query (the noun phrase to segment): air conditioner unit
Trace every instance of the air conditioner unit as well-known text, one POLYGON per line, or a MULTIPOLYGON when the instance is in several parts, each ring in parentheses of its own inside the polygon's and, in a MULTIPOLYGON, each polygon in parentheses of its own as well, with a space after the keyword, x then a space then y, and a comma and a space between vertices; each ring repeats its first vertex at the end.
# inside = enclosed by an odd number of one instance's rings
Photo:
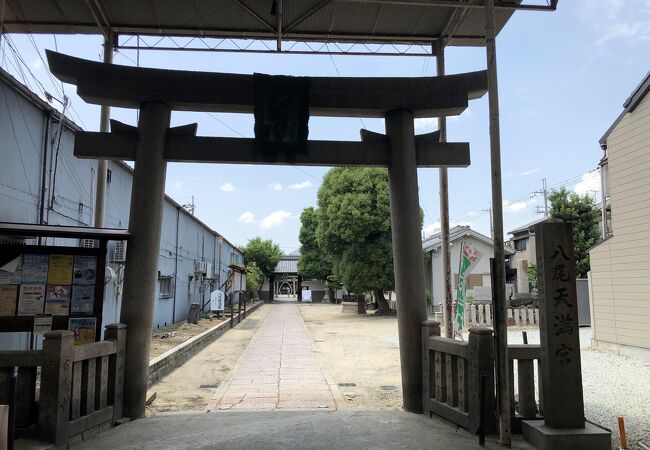
POLYGON ((207 270, 207 263, 204 261, 195 261, 194 266, 194 270, 195 274, 201 274, 205 275, 207 270))
POLYGON ((95 248, 96 246, 96 241, 92 239, 80 239, 79 246, 83 248, 95 248))
POLYGON ((117 263, 124 263, 126 260, 126 248, 127 242, 125 241, 116 241, 113 253, 113 258, 112 262, 117 263))
POLYGON ((210 279, 214 278, 213 267, 212 263, 207 263, 206 268, 206 273, 205 277, 210 279))

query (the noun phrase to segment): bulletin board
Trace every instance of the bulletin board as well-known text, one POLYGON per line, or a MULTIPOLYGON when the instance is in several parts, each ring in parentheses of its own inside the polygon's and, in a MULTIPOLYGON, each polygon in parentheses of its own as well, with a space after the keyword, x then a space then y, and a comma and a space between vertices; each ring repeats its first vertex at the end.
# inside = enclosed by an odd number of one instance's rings
POLYGON ((48 323, 51 317, 51 330, 72 330, 75 334, 75 343, 80 344, 98 341, 101 337, 104 284, 104 270, 106 259, 106 241, 100 241, 101 245, 97 248, 64 247, 35 245, 0 245, 0 272, 0 332, 33 332, 43 323, 48 323))

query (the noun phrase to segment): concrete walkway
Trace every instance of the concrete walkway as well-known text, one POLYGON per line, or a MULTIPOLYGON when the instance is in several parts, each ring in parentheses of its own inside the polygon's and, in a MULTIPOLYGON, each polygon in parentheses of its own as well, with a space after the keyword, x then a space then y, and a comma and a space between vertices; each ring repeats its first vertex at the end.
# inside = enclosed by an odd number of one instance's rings
POLYGON ((322 409, 333 410, 341 408, 345 403, 338 388, 326 374, 317 360, 303 322, 294 302, 287 301, 275 303, 256 334, 228 378, 221 386, 206 408, 207 412, 214 411, 249 409, 263 410, 286 409, 322 409))
MULTIPOLYGON (((229 411, 213 414, 166 413, 131 422, 105 432, 75 448, 86 449, 157 449, 218 449, 222 450, 239 449, 251 450, 262 449, 297 449, 379 449, 480 450, 478 438, 439 419, 427 419, 423 416, 399 411, 288 411, 229 411)), ((511 448, 522 450, 535 450, 516 435, 511 448)), ((485 448, 492 449, 500 448, 496 442, 496 437, 488 437, 485 448)))

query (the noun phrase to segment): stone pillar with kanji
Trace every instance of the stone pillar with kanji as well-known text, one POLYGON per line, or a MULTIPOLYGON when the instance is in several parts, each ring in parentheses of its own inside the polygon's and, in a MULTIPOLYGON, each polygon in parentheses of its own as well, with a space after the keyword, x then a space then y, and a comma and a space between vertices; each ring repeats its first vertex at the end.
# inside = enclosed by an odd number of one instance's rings
POLYGON ((576 263, 574 251, 572 224, 563 222, 546 221, 535 225, 535 235, 537 254, 539 306, 540 317, 541 387, 544 400, 543 420, 523 421, 522 430, 525 438, 538 448, 609 449, 611 445, 611 436, 609 431, 585 421, 584 409, 576 285, 576 263))

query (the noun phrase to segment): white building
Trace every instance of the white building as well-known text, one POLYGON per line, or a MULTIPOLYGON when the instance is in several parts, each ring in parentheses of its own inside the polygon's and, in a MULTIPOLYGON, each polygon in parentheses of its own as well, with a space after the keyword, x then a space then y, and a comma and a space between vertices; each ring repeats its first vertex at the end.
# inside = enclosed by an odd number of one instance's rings
MULTIPOLYGON (((481 258, 470 274, 467 281, 468 296, 473 296, 473 288, 478 287, 491 287, 490 260, 494 256, 492 239, 473 230, 468 226, 457 226, 450 229, 449 235, 450 239, 450 264, 452 280, 452 290, 453 300, 457 299, 456 293, 460 260, 461 242, 466 241, 484 255, 481 258)), ((428 253, 430 257, 425 268, 426 290, 431 293, 434 310, 439 310, 444 297, 444 281, 440 232, 425 238, 422 243, 424 252, 428 253)), ((505 248, 506 256, 512 255, 515 251, 506 244, 505 248)))

